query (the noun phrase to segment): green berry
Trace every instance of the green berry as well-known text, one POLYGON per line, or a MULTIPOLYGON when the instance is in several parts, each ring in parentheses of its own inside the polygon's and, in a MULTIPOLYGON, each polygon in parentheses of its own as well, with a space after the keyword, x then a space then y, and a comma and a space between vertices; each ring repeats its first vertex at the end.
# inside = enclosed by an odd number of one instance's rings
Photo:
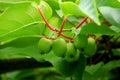
POLYGON ((65 53, 67 48, 66 47, 66 43, 64 39, 60 38, 58 39, 57 39, 54 41, 53 42, 52 46, 54 54, 59 57, 63 57, 65 53))
POLYGON ((87 36, 85 35, 79 34, 81 35, 77 35, 74 39, 74 46, 79 49, 84 48, 85 48, 88 43, 87 36))
POLYGON ((89 39, 88 37, 88 44, 86 48, 84 49, 85 53, 85 55, 90 57, 94 55, 96 52, 97 48, 96 43, 94 39, 90 37, 89 39))
POLYGON ((52 41, 48 39, 44 38, 41 38, 38 44, 39 51, 42 53, 47 53, 51 50, 52 46, 52 41))
POLYGON ((65 60, 68 62, 73 62, 78 60, 79 58, 79 53, 78 53, 76 48, 74 47, 73 43, 67 43, 67 51, 65 55, 65 60))

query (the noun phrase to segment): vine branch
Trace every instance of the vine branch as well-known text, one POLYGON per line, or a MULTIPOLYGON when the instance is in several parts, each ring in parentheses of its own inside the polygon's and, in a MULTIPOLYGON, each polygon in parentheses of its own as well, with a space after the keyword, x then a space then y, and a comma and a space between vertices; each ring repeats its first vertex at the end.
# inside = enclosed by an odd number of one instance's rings
POLYGON ((61 36, 62 36, 68 39, 72 39, 72 38, 61 33, 63 29, 64 25, 65 21, 66 23, 67 18, 64 18, 63 23, 62 21, 62 25, 60 31, 56 29, 48 23, 48 22, 44 16, 40 7, 38 7, 38 10, 41 16, 45 23, 48 27, 50 30, 55 31, 60 33, 58 33, 60 37, 61 36))
POLYGON ((83 18, 81 22, 76 26, 76 30, 77 29, 82 26, 83 23, 86 22, 88 17, 84 17, 86 18, 83 18))
POLYGON ((60 36, 64 27, 65 22, 66 22, 67 19, 66 16, 63 20, 60 30, 58 33, 58 36, 60 36))
POLYGON ((42 12, 42 11, 40 7, 38 7, 38 10, 41 16, 45 23, 48 27, 50 30, 55 31, 55 28, 48 23, 45 17, 42 12))

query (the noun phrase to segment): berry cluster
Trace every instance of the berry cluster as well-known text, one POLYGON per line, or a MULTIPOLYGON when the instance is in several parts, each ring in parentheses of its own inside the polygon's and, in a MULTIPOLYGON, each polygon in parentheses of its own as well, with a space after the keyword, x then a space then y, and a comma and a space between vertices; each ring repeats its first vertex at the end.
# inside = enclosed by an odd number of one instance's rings
POLYGON ((87 38, 87 36, 85 35, 80 35, 82 34, 78 35, 75 37, 73 42, 67 42, 62 38, 58 38, 54 40, 49 39, 45 38, 41 38, 38 45, 40 53, 42 54, 45 53, 49 53, 52 49, 53 51, 56 56, 64 58, 67 62, 73 62, 78 60, 79 58, 80 53, 84 53, 86 56, 90 56, 94 55, 97 49, 95 41, 92 37, 87 38))

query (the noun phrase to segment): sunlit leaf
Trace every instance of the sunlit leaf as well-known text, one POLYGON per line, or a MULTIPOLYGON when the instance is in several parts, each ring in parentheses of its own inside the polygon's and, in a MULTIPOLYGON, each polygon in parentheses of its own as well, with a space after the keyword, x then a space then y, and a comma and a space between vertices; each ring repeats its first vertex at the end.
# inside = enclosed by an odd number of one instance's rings
POLYGON ((100 26, 99 26, 94 23, 89 23, 91 24, 88 24, 82 27, 80 33, 83 34, 98 34, 107 35, 108 33, 108 35, 112 34, 116 34, 116 32, 110 29, 107 25, 103 24, 100 26))
POLYGON ((120 15, 120 9, 119 8, 105 7, 100 7, 99 9, 102 14, 108 21, 114 25, 116 26, 114 27, 120 28, 120 18, 119 13, 120 15))
POLYGON ((99 16, 99 14, 97 9, 96 0, 80 0, 79 6, 80 10, 84 12, 86 15, 92 19, 93 19, 94 23, 95 22, 99 25, 100 25, 99 16))
MULTIPOLYGON (((17 4, 13 6, 12 6, 5 11, 0 17, 0 41, 5 41, 6 39, 8 40, 14 38, 25 36, 32 36, 30 35, 34 36, 39 35, 41 33, 40 30, 40 26, 43 26, 44 28, 44 25, 34 25, 36 24, 40 24, 42 21, 43 23, 43 21, 37 9, 30 3, 19 3, 21 4, 17 4)), ((42 1, 40 6, 42 6, 42 10, 46 18, 48 18, 52 15, 52 11, 48 4, 42 1), (47 14, 48 13, 50 14, 47 14)))
POLYGON ((76 4, 72 2, 62 2, 61 4, 60 2, 60 7, 65 16, 69 16, 73 15, 80 16, 85 16, 85 14, 81 11, 77 5, 78 4, 76 4))
POLYGON ((97 4, 99 7, 106 6, 117 8, 120 8, 120 4, 119 0, 96 0, 97 4))

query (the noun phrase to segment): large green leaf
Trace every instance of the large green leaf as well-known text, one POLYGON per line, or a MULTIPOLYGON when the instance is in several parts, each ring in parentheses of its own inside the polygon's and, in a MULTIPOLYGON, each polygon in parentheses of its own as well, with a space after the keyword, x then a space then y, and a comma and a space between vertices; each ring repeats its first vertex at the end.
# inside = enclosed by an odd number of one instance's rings
POLYGON ((42 30, 46 27, 42 24, 37 24, 29 26, 28 26, 20 29, 16 31, 14 31, 10 33, 5 35, 6 36, 1 36, 0 39, 1 42, 5 43, 13 40, 20 37, 29 37, 27 36, 31 37, 29 36, 34 37, 40 37, 40 36, 43 32, 45 30, 42 30))
POLYGON ((120 18, 119 13, 120 15, 120 9, 119 8, 105 7, 100 7, 99 9, 103 16, 111 23, 118 28, 120 28, 120 18))
POLYGON ((80 54, 80 57, 76 65, 74 66, 76 66, 75 69, 74 76, 75 80, 82 80, 82 78, 86 65, 86 59, 84 55, 82 54, 80 54))
POLYGON ((19 38, 10 42, 0 46, 0 58, 4 59, 5 58, 18 58, 15 56, 19 56, 17 57, 21 56, 19 57, 24 56, 24 57, 27 56, 32 57, 36 59, 37 60, 41 60, 41 55, 39 53, 38 44, 39 38, 37 37, 21 37, 23 38, 19 38))
MULTIPOLYGON (((26 46, 28 47, 20 48, 12 47, 8 47, 1 49, 0 50, 0 55, 4 54, 2 55, 6 54, 10 57, 7 58, 11 58, 13 56, 17 55, 21 55, 25 56, 32 57, 39 61, 40 59, 41 61, 41 56, 40 58, 41 54, 40 56, 37 46, 26 46)), ((2 57, 3 59, 3 56, 2 57)), ((15 58, 15 57, 14 56, 14 58, 15 58)))
POLYGON ((102 7, 103 6, 107 6, 116 8, 120 8, 120 4, 119 0, 96 0, 97 4, 97 6, 102 7))
POLYGON ((29 3, 31 1, 25 0, 18 0, 20 1, 16 0, 0 0, 0 9, 5 9, 13 5, 19 4, 20 3, 24 3, 28 2, 29 3))
POLYGON ((77 0, 62 0, 63 2, 68 1, 75 2, 77 0))
POLYGON ((74 72, 75 67, 76 66, 72 63, 67 62, 64 58, 58 57, 53 53, 53 51, 50 52, 50 53, 44 56, 44 59, 47 61, 51 62, 54 67, 62 74, 67 77, 71 76, 74 72))
POLYGON ((107 25, 103 24, 99 26, 94 23, 89 23, 91 24, 88 24, 82 27, 80 33, 83 34, 100 34, 105 35, 116 34, 116 32, 110 29, 107 25))
POLYGON ((72 76, 77 80, 81 80, 83 73, 85 69, 86 63, 86 59, 84 55, 82 53, 80 56, 79 60, 75 62, 71 63, 66 61, 64 58, 58 57, 52 52, 54 51, 51 51, 51 52, 44 56, 43 58, 47 61, 51 62, 54 67, 62 74, 66 77, 68 77, 72 76))
POLYGON ((90 67, 88 68, 90 69, 87 69, 83 76, 83 80, 88 80, 89 77, 89 80, 110 80, 111 77, 113 77, 110 72, 110 70, 120 67, 120 63, 119 65, 120 61, 120 60, 115 60, 108 62, 108 63, 103 65, 103 63, 102 62, 95 65, 93 65, 90 67), (86 78, 86 76, 87 76, 87 77, 86 78))
POLYGON ((52 8, 53 9, 58 10, 59 8, 59 2, 58 4, 59 0, 46 0, 46 1, 52 8))
POLYGON ((85 14, 81 11, 77 5, 78 4, 76 4, 72 2, 62 2, 61 4, 60 2, 60 7, 65 16, 69 16, 73 15, 80 16, 85 16, 85 14))
POLYGON ((96 22, 99 26, 100 24, 99 17, 99 13, 98 13, 96 4, 96 0, 80 0, 79 6, 80 10, 84 12, 87 16, 94 20, 94 22, 96 22))
POLYGON ((99 67, 100 69, 102 65, 103 67, 104 63, 103 62, 99 62, 99 63, 92 65, 88 66, 90 65, 86 66, 85 71, 92 75, 95 75, 96 71, 98 71, 99 67))
POLYGON ((120 56, 120 48, 116 48, 118 49, 112 49, 113 55, 116 56, 120 56))
POLYGON ((28 46, 37 45, 39 40, 41 39, 38 37, 21 37, 19 38, 18 38, 14 40, 12 40, 12 41, 5 44, 0 45, 0 49, 8 47, 14 47, 19 48, 23 48, 28 46))
MULTIPOLYGON (((43 22, 42 18, 40 16, 38 10, 32 5, 34 4, 28 3, 19 3, 21 4, 17 4, 12 6, 5 11, 0 17, 0 41, 3 41, 7 39, 8 37, 8 39, 17 37, 34 35, 38 35, 42 32, 39 32, 40 30, 38 26, 43 26, 41 25, 34 25, 32 24, 37 24, 43 22)), ((46 18, 48 18, 52 15, 52 11, 48 4, 42 1, 40 5, 41 7, 42 5, 42 10, 46 18), (44 8, 43 6, 44 4, 44 8), (48 13, 50 14, 47 14, 48 13)))
POLYGON ((104 75, 108 72, 113 69, 120 67, 120 60, 114 60, 109 62, 103 66, 96 72, 96 76, 100 76, 104 75), (103 73, 104 71, 104 74, 103 73))
POLYGON ((89 80, 87 79, 92 80, 98 80, 98 76, 97 78, 94 74, 94 76, 87 72, 84 72, 82 79, 83 80, 89 80))

